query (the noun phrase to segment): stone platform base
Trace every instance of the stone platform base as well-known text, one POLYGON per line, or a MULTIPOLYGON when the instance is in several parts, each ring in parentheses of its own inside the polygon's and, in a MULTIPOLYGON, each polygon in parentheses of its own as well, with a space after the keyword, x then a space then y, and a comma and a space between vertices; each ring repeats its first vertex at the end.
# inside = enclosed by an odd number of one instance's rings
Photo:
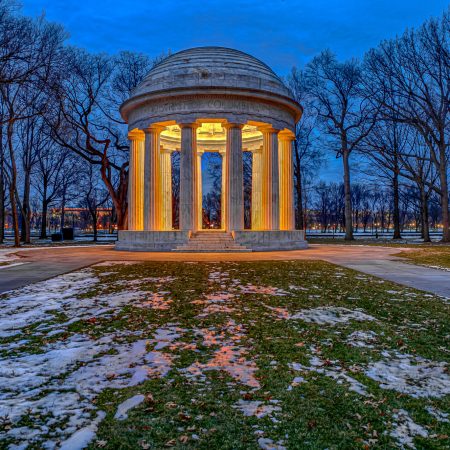
POLYGON ((190 231, 136 231, 120 230, 118 233, 118 240, 115 245, 115 250, 134 251, 143 251, 164 252, 171 251, 178 246, 186 243, 189 241, 190 231))
POLYGON ((207 231, 193 234, 189 231, 119 231, 118 240, 115 246, 116 250, 131 251, 151 251, 156 252, 181 251, 214 251, 218 252, 225 251, 261 251, 294 250, 307 248, 303 230, 281 231, 252 231, 235 231, 230 233, 207 231))
POLYGON ((304 249, 308 247, 305 237, 304 230, 278 231, 234 231, 232 234, 236 242, 253 250, 254 251, 264 251, 291 250, 304 249))

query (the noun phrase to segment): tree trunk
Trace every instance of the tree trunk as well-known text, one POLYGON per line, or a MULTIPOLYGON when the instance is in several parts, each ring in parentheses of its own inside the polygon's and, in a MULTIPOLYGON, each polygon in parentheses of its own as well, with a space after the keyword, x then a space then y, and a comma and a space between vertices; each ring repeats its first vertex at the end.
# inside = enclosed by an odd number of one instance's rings
POLYGON ((300 159, 297 146, 299 145, 295 139, 294 143, 295 157, 296 162, 295 179, 296 203, 296 208, 295 212, 296 216, 296 226, 301 230, 305 229, 303 210, 303 206, 302 199, 303 195, 302 190, 302 177, 301 170, 300 159))
POLYGON ((400 220, 399 194, 398 172, 394 170, 393 177, 393 218, 394 232, 393 239, 401 239, 400 220))
POLYGON ((119 178, 119 184, 116 191, 108 176, 108 164, 106 162, 100 166, 101 177, 106 186, 116 210, 117 224, 118 231, 126 229, 127 209, 128 205, 127 202, 128 174, 124 168, 121 171, 119 178))
POLYGON ((345 206, 344 214, 345 216, 345 240, 354 240, 353 233, 352 213, 351 192, 350 176, 349 159, 349 154, 348 150, 344 147, 342 152, 344 173, 344 184, 345 206))
POLYGON ((9 192, 11 209, 12 220, 14 233, 14 246, 16 247, 20 247, 19 221, 19 219, 16 201, 16 193, 12 182, 10 182, 9 192))
POLYGON ((62 231, 62 230, 65 226, 65 212, 66 194, 66 190, 64 187, 61 203, 61 214, 60 223, 61 233, 62 231))
POLYGON ((43 190, 42 210, 41 215, 41 226, 40 239, 46 239, 47 237, 47 216, 48 212, 47 191, 47 181, 44 177, 43 190))
POLYGON ((4 172, 4 158, 3 135, 3 125, 0 124, 0 244, 4 243, 5 219, 5 186, 4 181, 5 183, 4 172))
POLYGON ((27 244, 31 242, 30 229, 31 216, 30 197, 30 184, 31 182, 29 169, 27 168, 25 175, 24 184, 24 190, 22 204, 21 213, 22 211, 21 218, 22 222, 21 237, 22 241, 27 244))
POLYGON ((91 210, 91 215, 93 227, 93 241, 96 242, 98 241, 98 237, 97 222, 97 215, 95 210, 91 210))
POLYGON ((13 224, 14 236, 14 247, 20 247, 19 220, 16 197, 17 177, 17 169, 15 159, 13 143, 13 129, 14 123, 12 120, 8 122, 7 133, 7 140, 10 157, 11 172, 10 177, 10 181, 9 192, 11 211, 13 224))
POLYGON ((440 150, 440 159, 441 163, 439 167, 439 173, 441 189, 441 202, 443 222, 443 231, 442 242, 450 242, 450 232, 449 195, 448 185, 447 168, 448 167, 446 155, 446 146, 444 145, 440 150))
POLYGON ((422 235, 424 242, 431 242, 429 231, 429 214, 428 201, 428 197, 426 193, 424 185, 420 185, 421 205, 421 213, 422 231, 422 235))

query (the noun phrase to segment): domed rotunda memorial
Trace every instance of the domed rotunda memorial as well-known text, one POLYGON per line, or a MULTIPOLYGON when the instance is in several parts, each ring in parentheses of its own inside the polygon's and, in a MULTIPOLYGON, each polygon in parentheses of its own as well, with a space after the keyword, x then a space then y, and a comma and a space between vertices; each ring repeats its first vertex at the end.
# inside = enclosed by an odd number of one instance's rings
POLYGON ((129 128, 130 152, 128 197, 128 229, 119 232, 116 248, 120 250, 151 251, 256 251, 305 248, 304 230, 294 230, 294 206, 292 146, 296 124, 302 113, 302 107, 293 99, 289 90, 268 66, 254 57, 237 50, 215 47, 203 47, 190 49, 173 54, 155 66, 121 107, 121 114, 129 128), (221 186, 220 199, 218 229, 204 230, 202 184, 202 159, 209 151, 220 155, 221 186), (248 173, 245 203, 244 201, 244 152, 250 152, 246 157, 248 173), (244 228, 244 208, 248 217, 244 228))

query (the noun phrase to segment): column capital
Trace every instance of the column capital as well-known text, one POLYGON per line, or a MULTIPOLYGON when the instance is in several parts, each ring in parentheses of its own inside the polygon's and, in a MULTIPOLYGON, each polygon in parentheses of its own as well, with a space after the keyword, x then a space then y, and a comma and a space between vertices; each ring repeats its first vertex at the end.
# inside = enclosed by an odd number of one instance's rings
POLYGON ((295 136, 292 132, 284 130, 282 131, 280 131, 278 135, 278 138, 283 141, 293 141, 295 140, 295 136))
POLYGON ((258 127, 258 130, 263 133, 272 133, 277 134, 281 131, 280 130, 272 127, 273 126, 268 125, 266 126, 262 126, 258 127))
POLYGON ((159 133, 158 134, 165 130, 166 128, 165 126, 156 124, 152 124, 143 130, 145 134, 155 133, 159 133))
POLYGON ((234 128, 238 128, 242 130, 245 124, 244 123, 232 122, 228 122, 221 125, 225 128, 225 130, 233 129, 234 128))
POLYGON ((134 129, 128 133, 128 140, 133 141, 144 141, 145 135, 143 131, 142 130, 134 129))
POLYGON ((188 122, 184 123, 178 123, 178 126, 182 129, 187 128, 191 128, 196 130, 196 129, 201 126, 198 123, 194 122, 188 122))

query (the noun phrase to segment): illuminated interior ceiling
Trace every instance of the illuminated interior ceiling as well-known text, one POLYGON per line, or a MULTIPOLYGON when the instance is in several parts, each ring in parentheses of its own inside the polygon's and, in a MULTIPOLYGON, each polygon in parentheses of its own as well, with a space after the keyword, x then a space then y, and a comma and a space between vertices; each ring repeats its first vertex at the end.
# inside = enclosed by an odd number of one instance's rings
MULTIPOLYGON (((226 145, 226 131, 222 123, 204 122, 197 129, 197 148, 201 151, 225 151, 226 145)), ((181 140, 181 128, 177 125, 170 125, 161 133, 160 138, 162 147, 167 150, 180 150, 181 140)), ((260 148, 262 144, 262 133, 258 130, 256 126, 248 125, 244 125, 242 132, 243 140, 243 150, 256 150, 260 148)))

